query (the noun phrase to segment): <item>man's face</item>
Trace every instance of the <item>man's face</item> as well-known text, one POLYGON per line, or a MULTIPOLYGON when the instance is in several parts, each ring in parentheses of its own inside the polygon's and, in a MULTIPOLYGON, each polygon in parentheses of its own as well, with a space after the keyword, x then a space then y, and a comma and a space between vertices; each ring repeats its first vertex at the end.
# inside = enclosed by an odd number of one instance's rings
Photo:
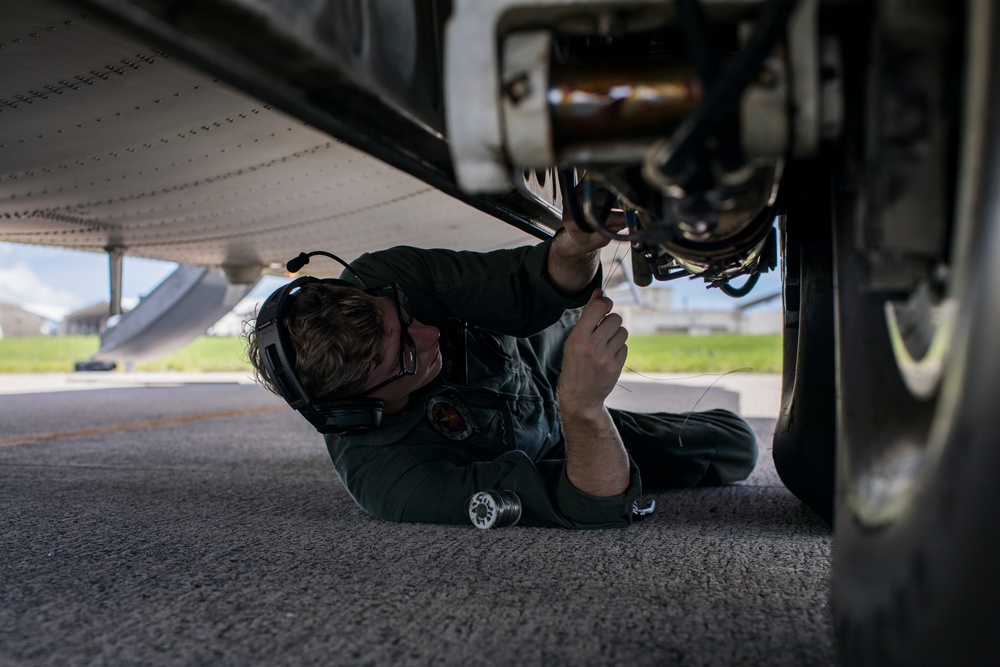
MULTIPOLYGON (((393 381, 367 395, 385 401, 387 411, 391 412, 395 407, 404 405, 409 394, 431 382, 441 371, 442 361, 439 343, 440 332, 437 327, 426 325, 414 319, 406 329, 406 333, 413 341, 417 357, 416 372, 393 381)), ((370 374, 364 387, 373 387, 396 375, 400 370, 401 337, 405 334, 395 302, 390 297, 374 297, 377 305, 382 311, 385 330, 382 347, 382 361, 370 374)))

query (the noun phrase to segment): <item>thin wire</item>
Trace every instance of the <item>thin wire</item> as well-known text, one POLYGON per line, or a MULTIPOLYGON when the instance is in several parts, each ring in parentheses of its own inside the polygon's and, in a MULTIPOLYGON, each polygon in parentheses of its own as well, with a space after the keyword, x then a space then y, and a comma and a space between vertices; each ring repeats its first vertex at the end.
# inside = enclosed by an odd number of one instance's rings
POLYGON ((611 271, 605 280, 604 284, 602 288, 602 293, 606 291, 609 284, 619 265, 618 258, 618 252, 621 246, 620 245, 615 248, 614 256, 612 261, 613 267, 611 271))
POLYGON ((717 376, 720 378, 727 374, 738 372, 748 372, 754 369, 751 367, 745 367, 731 370, 721 374, 713 373, 702 373, 695 375, 663 378, 645 375, 625 366, 625 369, 634 374, 644 378, 656 381, 673 381, 693 379, 709 376, 717 376))
POLYGON ((679 429, 677 435, 680 448, 684 446, 681 434, 691 416, 701 401, 714 386, 719 381, 727 375, 737 372, 744 372, 752 370, 752 366, 739 369, 735 369, 727 372, 721 375, 710 384, 695 403, 691 410, 687 412, 686 416, 679 429))
MULTIPOLYGON (((707 388, 702 393, 691 408, 685 413, 686 415, 677 433, 678 437, 679 446, 684 447, 681 432, 686 426, 688 421, 706 395, 711 391, 718 382, 728 375, 740 372, 751 372, 754 367, 745 367, 731 370, 720 374, 710 373, 702 373, 697 375, 660 378, 650 376, 639 373, 624 365, 625 370, 644 378, 656 381, 668 382, 673 381, 693 379, 708 376, 717 376, 707 388)), ((632 394, 632 390, 626 387, 620 383, 616 383, 616 386, 632 394)))
MULTIPOLYGON (((699 397, 691 409, 687 412, 684 420, 678 430, 678 439, 680 447, 684 447, 681 433, 691 416, 704 398, 718 382, 728 375, 740 372, 751 372, 754 367, 745 367, 731 370, 720 374, 710 373, 705 373, 689 376, 658 378, 640 373, 627 366, 622 367, 631 373, 650 380, 665 382, 694 379, 709 376, 717 376, 699 397)), ((613 267, 605 281, 602 291, 606 291, 608 285, 618 267, 618 248, 616 248, 613 260, 613 267)), ((633 393, 630 389, 617 381, 616 386, 628 392, 633 393)))

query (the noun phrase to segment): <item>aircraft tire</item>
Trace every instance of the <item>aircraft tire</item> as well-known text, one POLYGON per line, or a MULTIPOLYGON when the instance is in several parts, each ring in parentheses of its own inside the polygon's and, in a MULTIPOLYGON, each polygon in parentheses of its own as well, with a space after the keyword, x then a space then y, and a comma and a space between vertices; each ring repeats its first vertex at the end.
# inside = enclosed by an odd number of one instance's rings
POLYGON ((777 473, 787 488, 828 523, 832 524, 834 511, 835 427, 834 303, 832 253, 832 235, 824 214, 830 203, 821 199, 830 188, 822 187, 824 171, 815 163, 799 163, 790 168, 782 188, 786 198, 785 215, 780 219, 784 316, 782 389, 781 406, 774 432, 772 456, 777 473))
MULTIPOLYGON (((1000 120, 994 112, 985 121, 981 165, 974 188, 974 213, 953 234, 953 246, 972 238, 968 253, 953 255, 946 295, 955 307, 954 325, 946 339, 940 377, 932 390, 915 389, 900 361, 899 336, 894 350, 886 297, 863 289, 863 253, 853 241, 848 212, 836 215, 837 359, 838 384, 837 497, 832 588, 835 628, 843 662, 847 665, 1000 665, 1000 191, 1000 120)), ((991 73, 989 109, 1000 109, 1000 71, 991 73)))
MULTIPOLYGON (((870 297, 849 293, 841 280, 839 348, 841 399, 839 417, 838 480, 833 579, 833 598, 838 639, 846 664, 963 665, 1000 664, 1000 430, 1000 293, 1000 261, 980 264, 977 284, 966 298, 943 386, 931 399, 917 399, 908 392, 896 370, 885 327, 871 326, 883 318, 882 305, 870 297)), ((1000 227, 993 227, 993 259, 1000 256, 1000 227)))

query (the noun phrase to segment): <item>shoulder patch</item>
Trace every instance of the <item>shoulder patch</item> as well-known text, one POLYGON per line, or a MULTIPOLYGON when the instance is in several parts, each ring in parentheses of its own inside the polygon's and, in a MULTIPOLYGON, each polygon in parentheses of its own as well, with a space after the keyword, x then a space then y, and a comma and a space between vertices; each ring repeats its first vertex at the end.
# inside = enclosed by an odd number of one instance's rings
POLYGON ((449 392, 431 397, 428 401, 426 409, 427 419, 434 430, 450 440, 463 441, 479 430, 478 425, 468 407, 455 395, 449 392))

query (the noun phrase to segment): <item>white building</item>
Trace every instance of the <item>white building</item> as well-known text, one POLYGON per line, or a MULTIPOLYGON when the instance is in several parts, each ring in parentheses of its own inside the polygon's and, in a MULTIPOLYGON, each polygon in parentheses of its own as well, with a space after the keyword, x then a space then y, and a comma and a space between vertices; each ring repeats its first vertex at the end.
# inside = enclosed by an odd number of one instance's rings
POLYGON ((609 295, 615 302, 615 310, 623 317, 624 325, 630 333, 640 335, 660 333, 684 333, 695 335, 716 333, 763 334, 781 333, 783 319, 781 310, 773 308, 774 300, 781 294, 771 294, 746 302, 741 302, 732 309, 699 310, 675 309, 672 304, 672 290, 668 287, 662 287, 634 290, 623 283, 610 291, 609 295), (640 301, 636 302, 636 294, 640 301))
POLYGON ((46 318, 11 303, 0 302, 0 339, 4 336, 37 336, 49 333, 46 318))

